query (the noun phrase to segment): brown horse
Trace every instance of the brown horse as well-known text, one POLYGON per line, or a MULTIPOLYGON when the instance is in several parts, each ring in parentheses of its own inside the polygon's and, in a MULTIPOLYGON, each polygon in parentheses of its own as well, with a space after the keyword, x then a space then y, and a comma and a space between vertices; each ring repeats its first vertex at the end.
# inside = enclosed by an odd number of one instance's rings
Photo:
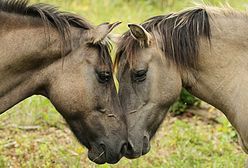
POLYGON ((240 137, 242 147, 247 154, 248 152, 248 133, 247 129, 248 117, 247 105, 248 93, 248 40, 247 36, 248 32, 248 15, 229 8, 198 7, 196 8, 163 16, 157 16, 149 19, 141 25, 133 24, 129 24, 130 31, 126 32, 123 36, 120 42, 117 53, 116 64, 118 67, 118 77, 120 85, 119 95, 123 109, 127 114, 128 136, 129 142, 127 154, 128 158, 135 158, 147 153, 150 147, 149 142, 163 120, 170 106, 178 97, 183 86, 194 95, 211 104, 222 111, 237 131, 240 137))
POLYGON ((55 8, 49 5, 43 4, 39 4, 28 6, 28 0, 1 0, 0 3, 0 56, 1 60, 0 71, 0 113, 4 112, 19 102, 33 95, 42 95, 48 98, 64 118, 79 141, 89 149, 88 155, 91 160, 97 163, 116 163, 122 156, 125 151, 125 147, 127 135, 125 120, 121 111, 120 105, 112 76, 112 65, 107 37, 113 28, 119 24, 118 22, 113 24, 105 23, 95 27, 91 25, 83 19, 73 14, 60 12, 55 8))

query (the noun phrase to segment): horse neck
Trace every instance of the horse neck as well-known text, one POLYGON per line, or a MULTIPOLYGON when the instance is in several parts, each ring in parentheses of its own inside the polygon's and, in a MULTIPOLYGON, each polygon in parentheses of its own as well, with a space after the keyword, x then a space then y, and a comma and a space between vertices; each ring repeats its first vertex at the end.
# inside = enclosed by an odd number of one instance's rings
POLYGON ((44 32, 45 28, 41 20, 42 19, 23 16, 19 16, 15 14, 11 14, 0 12, 0 22, 3 23, 0 27, 0 50, 1 48, 0 56, 1 60, 0 71, 0 113, 3 112, 22 100, 34 94, 42 93, 42 87, 46 85, 47 81, 44 74, 44 69, 50 65, 55 61, 61 58, 60 39, 57 32, 51 27, 49 32, 50 42, 44 32))
POLYGON ((235 120, 241 113, 248 114, 247 108, 248 90, 247 84, 248 82, 248 42, 247 38, 248 30, 248 25, 247 18, 243 16, 244 17, 233 16, 229 17, 216 15, 211 17, 215 19, 210 22, 212 35, 211 40, 211 46, 206 39, 200 39, 199 58, 199 69, 194 74, 194 79, 190 88, 190 90, 194 95, 211 104, 222 111, 233 125, 236 126, 237 124, 235 120))

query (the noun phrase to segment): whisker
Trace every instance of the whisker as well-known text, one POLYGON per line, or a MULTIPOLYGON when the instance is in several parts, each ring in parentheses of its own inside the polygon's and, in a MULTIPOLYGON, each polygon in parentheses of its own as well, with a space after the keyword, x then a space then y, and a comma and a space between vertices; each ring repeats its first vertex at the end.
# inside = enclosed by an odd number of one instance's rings
POLYGON ((96 157, 93 161, 94 162, 102 156, 105 152, 103 151, 100 155, 96 157))

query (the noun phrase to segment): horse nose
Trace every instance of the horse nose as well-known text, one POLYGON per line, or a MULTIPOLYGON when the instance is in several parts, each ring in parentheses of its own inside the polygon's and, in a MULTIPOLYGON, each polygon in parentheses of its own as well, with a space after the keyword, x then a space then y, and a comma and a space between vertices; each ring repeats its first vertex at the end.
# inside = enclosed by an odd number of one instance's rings
POLYGON ((134 146, 132 142, 132 141, 129 140, 127 145, 127 149, 125 155, 127 158, 132 159, 138 158, 141 154, 141 152, 137 151, 135 151, 134 146))
POLYGON ((100 150, 104 152, 101 153, 101 155, 104 155, 106 159, 106 162, 110 164, 114 164, 118 162, 121 158, 126 153, 127 149, 127 145, 126 141, 122 142, 118 141, 120 142, 117 144, 112 144, 105 142, 106 143, 102 142, 99 144, 101 145, 97 147, 102 149, 100 150))
POLYGON ((143 143, 140 147, 140 148, 136 146, 135 147, 131 140, 128 141, 127 148, 125 155, 127 158, 132 159, 140 157, 142 155, 144 155, 149 152, 150 148, 149 138, 148 136, 144 136, 141 142, 142 143, 143 143))

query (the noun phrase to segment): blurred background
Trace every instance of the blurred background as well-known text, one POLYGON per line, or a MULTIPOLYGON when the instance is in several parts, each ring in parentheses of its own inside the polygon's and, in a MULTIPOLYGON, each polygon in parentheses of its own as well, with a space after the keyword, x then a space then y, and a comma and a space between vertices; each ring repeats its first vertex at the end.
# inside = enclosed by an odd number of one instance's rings
MULTIPOLYGON (((223 114, 216 109, 192 96, 184 90, 180 99, 172 106, 169 114, 153 140, 151 150, 147 155, 135 160, 130 160, 123 158, 117 165, 96 165, 87 159, 87 149, 79 144, 70 131, 61 116, 53 107, 47 99, 38 96, 34 96, 17 105, 7 112, 0 116, 0 168, 9 167, 43 167, 41 168, 62 167, 78 168, 99 167, 105 168, 114 167, 123 168, 174 167, 178 168, 207 167, 222 168, 243 167, 245 162, 246 156, 239 146, 237 140, 237 134, 227 120, 223 114)), ((114 32, 120 34, 127 30, 127 23, 133 22, 140 23, 152 16, 175 12, 195 5, 191 0, 31 0, 31 3, 48 3, 57 6, 62 10, 73 12, 82 16, 95 25, 107 21, 111 22, 120 21, 124 22, 114 32)), ((206 0, 205 3, 218 6, 222 4, 228 3, 236 9, 241 10, 248 8, 248 0, 206 0)))

